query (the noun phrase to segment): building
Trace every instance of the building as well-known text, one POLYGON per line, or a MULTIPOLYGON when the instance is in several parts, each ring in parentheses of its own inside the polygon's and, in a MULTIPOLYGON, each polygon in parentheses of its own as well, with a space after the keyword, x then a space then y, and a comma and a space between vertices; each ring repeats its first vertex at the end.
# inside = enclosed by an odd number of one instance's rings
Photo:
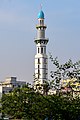
POLYGON ((5 81, 0 83, 0 97, 1 97, 3 93, 8 93, 14 90, 14 88, 21 87, 24 85, 26 85, 26 82, 21 81, 17 81, 17 78, 15 77, 7 77, 5 81))
POLYGON ((38 15, 38 25, 36 25, 37 33, 37 38, 36 36, 34 43, 35 41, 37 52, 35 56, 35 73, 34 77, 35 75, 34 86, 38 85, 42 86, 45 82, 46 81, 48 80, 48 58, 46 52, 46 46, 49 40, 47 39, 49 38, 45 38, 45 31, 47 27, 44 23, 44 14, 42 10, 41 10, 38 15))
POLYGON ((62 80, 62 91, 63 93, 72 92, 74 98, 75 97, 77 96, 80 97, 80 81, 79 81, 75 78, 71 78, 73 79, 68 79, 62 80))
MULTIPOLYGON (((19 87, 23 87, 21 86, 26 85, 26 82, 21 81, 17 81, 17 78, 15 77, 7 77, 5 81, 0 83, 0 99, 2 96, 2 94, 10 93, 12 91, 16 88, 19 87)), ((1 120, 2 113, 0 113, 0 118, 1 120)), ((9 118, 4 118, 7 120, 9 118)), ((1 103, 0 105, 1 107, 1 103)))

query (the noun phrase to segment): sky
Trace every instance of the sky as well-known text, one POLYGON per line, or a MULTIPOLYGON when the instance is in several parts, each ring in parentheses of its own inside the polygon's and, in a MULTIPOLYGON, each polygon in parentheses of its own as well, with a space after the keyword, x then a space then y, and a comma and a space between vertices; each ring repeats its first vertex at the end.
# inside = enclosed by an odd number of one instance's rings
MULTIPOLYGON (((49 37, 49 42, 47 45, 47 54, 49 57, 49 51, 53 56, 54 59, 57 56, 60 62, 63 63, 67 61, 69 60, 67 59, 72 59, 74 62, 80 60, 80 10, 80 0, 0 0, 0 81, 3 81, 7 77, 15 76, 17 79, 26 81, 31 83, 33 81, 34 67, 34 57, 36 53, 36 46, 34 42, 34 38, 36 37, 36 32, 37 32, 35 27, 38 22, 37 20, 37 16, 40 10, 40 4, 42 4, 42 9, 45 15, 45 24, 47 25, 46 36, 48 39, 49 37)), ((49 72, 53 69, 52 64, 50 60, 48 60, 49 72)))

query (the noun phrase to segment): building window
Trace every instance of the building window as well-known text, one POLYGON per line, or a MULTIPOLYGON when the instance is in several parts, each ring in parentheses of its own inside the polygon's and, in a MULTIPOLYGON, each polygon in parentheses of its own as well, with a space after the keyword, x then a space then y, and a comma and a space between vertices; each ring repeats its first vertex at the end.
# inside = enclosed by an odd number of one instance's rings
POLYGON ((41 49, 41 53, 43 53, 43 46, 41 49))
POLYGON ((15 85, 12 85, 13 89, 15 85))
POLYGON ((20 85, 17 86, 20 87, 20 85))
POLYGON ((5 92, 6 91, 2 91, 3 95, 5 92))

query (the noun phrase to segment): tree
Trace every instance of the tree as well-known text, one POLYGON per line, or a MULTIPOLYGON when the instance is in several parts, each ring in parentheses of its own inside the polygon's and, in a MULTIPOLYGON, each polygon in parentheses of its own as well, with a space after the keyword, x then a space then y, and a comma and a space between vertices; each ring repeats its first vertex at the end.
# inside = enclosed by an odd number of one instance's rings
MULTIPOLYGON (((80 61, 75 63, 72 62, 72 60, 70 60, 64 64, 60 64, 57 58, 53 59, 52 55, 50 55, 50 59, 55 67, 56 65, 56 70, 51 72, 52 81, 45 81, 45 84, 37 88, 36 87, 37 91, 32 87, 27 84, 28 85, 21 87, 23 88, 18 88, 14 89, 11 93, 5 94, 3 94, 1 101, 2 106, 1 111, 4 114, 2 115, 7 115, 10 119, 14 119, 31 120, 47 120, 45 119, 52 120, 78 120, 80 117, 80 99, 79 97, 73 98, 70 94, 65 96, 62 94, 61 94, 59 90, 61 89, 61 84, 60 84, 62 79, 68 78, 73 79, 71 78, 76 78, 77 80, 77 82, 79 82, 80 70, 80 61), (58 94, 56 95, 49 95, 47 94, 48 92, 53 86, 57 91, 58 94), (44 91, 42 95, 39 90, 42 88, 40 87, 42 87, 44 91)), ((73 87, 72 86, 71 81, 70 80, 69 86, 73 87)))
POLYGON ((39 93, 34 91, 33 89, 28 87, 29 86, 27 86, 20 88, 16 88, 15 90, 10 93, 6 94, 3 94, 1 101, 2 107, 2 113, 5 115, 9 116, 10 119, 21 119, 32 120, 30 119, 35 120, 40 120, 38 119, 42 120, 45 119, 46 115, 48 112, 48 102, 45 98, 45 95, 43 98, 43 95, 39 93))
MULTIPOLYGON (((53 57, 50 53, 50 59, 53 65, 55 65, 56 69, 55 70, 50 72, 51 76, 51 78, 54 80, 51 81, 54 87, 57 91, 59 94, 59 90, 61 87, 61 80, 68 79, 72 80, 72 78, 75 78, 79 84, 80 82, 80 61, 73 63, 71 59, 69 59, 66 63, 62 64, 60 64, 58 59, 57 56, 54 60, 53 57)), ((73 86, 72 82, 74 81, 70 81, 68 85, 69 86, 73 87, 73 86)))
POLYGON ((6 94, 3 95, 1 100, 2 108, 2 113, 5 115, 9 116, 10 119, 14 119, 15 120, 15 119, 30 120, 45 120, 46 117, 49 120, 77 120, 78 116, 80 116, 80 98, 72 99, 70 96, 70 98, 67 96, 65 97, 61 95, 60 96, 54 95, 48 95, 40 94, 39 92, 35 92, 34 89, 27 87, 29 86, 25 86, 21 88, 16 88, 13 92, 6 94))

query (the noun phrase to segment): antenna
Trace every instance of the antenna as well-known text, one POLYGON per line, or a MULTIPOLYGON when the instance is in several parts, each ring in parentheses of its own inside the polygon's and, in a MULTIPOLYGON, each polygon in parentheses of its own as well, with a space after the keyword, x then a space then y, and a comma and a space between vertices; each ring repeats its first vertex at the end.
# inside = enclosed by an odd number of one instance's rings
POLYGON ((42 10, 42 4, 40 4, 40 10, 42 10))

